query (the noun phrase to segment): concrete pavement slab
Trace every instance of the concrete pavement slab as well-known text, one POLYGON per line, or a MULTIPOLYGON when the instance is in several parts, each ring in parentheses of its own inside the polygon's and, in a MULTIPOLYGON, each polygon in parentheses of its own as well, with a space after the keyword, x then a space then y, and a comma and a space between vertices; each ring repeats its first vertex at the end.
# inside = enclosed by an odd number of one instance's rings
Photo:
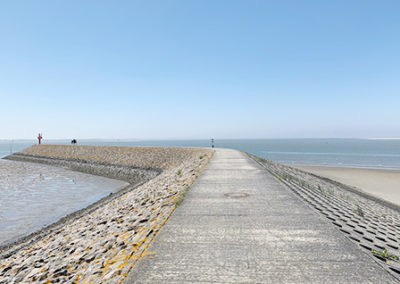
POLYGON ((150 253, 141 259, 127 278, 126 283, 310 283, 396 283, 394 278, 328 222, 309 208, 302 200, 241 151, 223 149, 217 149, 213 159, 189 191, 182 205, 174 212, 149 249, 150 253))

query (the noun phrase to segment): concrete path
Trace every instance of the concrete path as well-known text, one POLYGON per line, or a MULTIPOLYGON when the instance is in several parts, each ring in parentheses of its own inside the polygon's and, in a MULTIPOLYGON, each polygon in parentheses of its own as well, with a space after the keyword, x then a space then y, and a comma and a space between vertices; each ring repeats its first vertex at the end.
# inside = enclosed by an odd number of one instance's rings
POLYGON ((139 261, 125 283, 189 283, 193 282, 216 283, 397 283, 392 277, 333 226, 312 210, 302 201, 255 162, 239 151, 224 149, 218 149, 214 157, 206 169, 193 185, 183 203, 173 214, 157 237, 154 243, 148 250, 154 253, 146 256, 139 261))

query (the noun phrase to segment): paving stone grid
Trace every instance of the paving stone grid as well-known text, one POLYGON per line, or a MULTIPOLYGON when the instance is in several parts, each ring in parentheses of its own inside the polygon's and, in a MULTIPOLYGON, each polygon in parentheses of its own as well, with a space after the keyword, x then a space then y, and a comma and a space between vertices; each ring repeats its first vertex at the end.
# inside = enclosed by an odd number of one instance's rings
POLYGON ((334 184, 324 179, 319 179, 315 176, 299 170, 250 155, 253 158, 257 161, 269 172, 276 177, 286 185, 297 195, 323 216, 324 216, 335 226, 352 241, 373 258, 397 279, 400 280, 400 264, 399 260, 400 230, 400 215, 398 211, 388 208, 381 204, 365 198, 347 190, 338 184, 334 184))

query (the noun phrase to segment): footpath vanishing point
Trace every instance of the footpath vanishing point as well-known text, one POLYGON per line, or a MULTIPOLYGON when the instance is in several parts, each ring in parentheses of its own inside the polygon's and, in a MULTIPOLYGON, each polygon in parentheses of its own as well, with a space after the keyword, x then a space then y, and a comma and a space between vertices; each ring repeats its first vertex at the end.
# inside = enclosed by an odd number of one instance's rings
POLYGON ((183 203, 173 214, 161 230, 145 256, 139 261, 126 279, 124 283, 186 283, 190 282, 237 283, 397 283, 396 279, 353 243, 328 221, 314 211, 303 201, 256 162, 243 153, 235 150, 217 149, 214 157, 189 191, 183 203))

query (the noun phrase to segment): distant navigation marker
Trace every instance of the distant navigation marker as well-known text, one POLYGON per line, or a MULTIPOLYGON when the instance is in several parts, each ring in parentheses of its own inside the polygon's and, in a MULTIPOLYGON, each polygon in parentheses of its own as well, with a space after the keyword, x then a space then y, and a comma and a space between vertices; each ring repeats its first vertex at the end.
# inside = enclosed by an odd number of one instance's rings
POLYGON ((211 139, 212 148, 214 148, 214 139, 211 139))
POLYGON ((11 140, 9 144, 10 150, 10 154, 14 153, 13 152, 13 148, 14 140, 11 140))
POLYGON ((41 133, 39 133, 37 139, 38 139, 38 143, 40 146, 41 142, 42 138, 43 138, 41 133))

